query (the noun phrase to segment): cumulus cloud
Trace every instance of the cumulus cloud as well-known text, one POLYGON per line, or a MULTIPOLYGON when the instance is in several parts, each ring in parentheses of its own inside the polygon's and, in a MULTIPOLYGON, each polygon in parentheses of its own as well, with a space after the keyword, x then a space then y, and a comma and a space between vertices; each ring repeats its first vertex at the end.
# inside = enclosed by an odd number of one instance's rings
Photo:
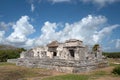
POLYGON ((11 25, 12 27, 13 23, 10 23, 0 22, 0 30, 7 30, 11 25))
POLYGON ((103 7, 107 5, 107 4, 111 4, 116 2, 120 2, 120 0, 79 0, 84 2, 86 3, 93 2, 91 3, 101 6, 99 7, 103 7))
POLYGON ((78 39, 82 40, 87 44, 92 45, 99 42, 101 40, 110 33, 111 33, 113 29, 117 28, 120 25, 115 25, 106 27, 100 30, 99 31, 100 26, 104 25, 108 22, 107 21, 106 17, 102 16, 96 16, 88 15, 88 16, 84 18, 77 22, 71 23, 73 24, 65 23, 64 28, 63 30, 57 31, 57 29, 59 25, 56 23, 50 23, 49 21, 45 22, 45 23, 41 30, 42 34, 40 36, 36 41, 36 44, 41 45, 42 43, 42 45, 47 43, 53 40, 57 40, 61 42, 62 42, 68 39, 78 39))
MULTIPOLYGON (((33 38, 29 38, 29 34, 30 35, 35 32, 35 30, 32 24, 30 24, 29 20, 31 19, 27 16, 22 16, 14 25, 13 23, 12 29, 13 27, 13 32, 7 37, 6 38, 4 37, 5 31, 0 31, 0 43, 2 43, 4 41, 8 44, 21 47, 30 48, 35 46, 44 45, 45 45, 50 42, 54 40, 61 41, 59 42, 64 42, 65 40, 72 39, 79 39, 83 41, 88 45, 92 45, 96 43, 99 43, 115 29, 120 25, 114 24, 116 25, 105 26, 108 25, 107 20, 108 19, 104 16, 97 16, 89 15, 87 16, 76 22, 70 23, 68 23, 62 24, 63 28, 62 26, 62 29, 59 28, 61 25, 61 24, 57 23, 52 23, 48 21, 45 22, 41 29, 40 33, 41 33, 39 37, 33 38)), ((116 47, 119 48, 120 46, 120 40, 116 41, 116 47)))
POLYGON ((23 16, 15 23, 17 24, 14 24, 12 28, 13 28, 14 31, 8 36, 6 40, 8 41, 8 43, 16 45, 20 45, 18 46, 26 44, 27 41, 29 41, 27 37, 29 35, 33 33, 34 31, 35 33, 34 27, 30 24, 28 20, 29 20, 29 17, 27 16, 23 16))
POLYGON ((108 34, 112 32, 113 29, 115 29, 120 26, 120 25, 111 25, 113 26, 105 27, 101 30, 97 32, 95 32, 97 33, 93 35, 93 38, 94 42, 98 43, 97 42, 99 41, 108 34))
POLYGON ((48 41, 56 40, 58 36, 55 31, 56 27, 57 29, 57 24, 55 23, 51 23, 48 21, 46 22, 45 22, 43 27, 41 29, 42 34, 40 36, 37 40, 36 38, 36 43, 34 44, 39 45, 45 45, 43 44, 50 42, 48 41))

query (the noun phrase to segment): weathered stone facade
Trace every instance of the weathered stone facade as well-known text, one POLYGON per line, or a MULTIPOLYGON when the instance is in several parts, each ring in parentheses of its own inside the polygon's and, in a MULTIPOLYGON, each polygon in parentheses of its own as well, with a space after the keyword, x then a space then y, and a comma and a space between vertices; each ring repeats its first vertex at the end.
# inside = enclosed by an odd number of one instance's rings
POLYGON ((56 41, 51 42, 51 43, 44 47, 37 47, 25 52, 22 52, 20 58, 18 59, 16 64, 20 66, 32 67, 41 68, 54 69, 58 71, 65 72, 75 73, 79 72, 88 71, 102 67, 104 67, 108 66, 108 65, 107 61, 102 58, 102 51, 101 51, 99 46, 96 51, 92 51, 92 49, 88 48, 90 47, 84 45, 82 41, 74 39, 69 39, 71 40, 68 40, 64 43, 60 43, 56 41))

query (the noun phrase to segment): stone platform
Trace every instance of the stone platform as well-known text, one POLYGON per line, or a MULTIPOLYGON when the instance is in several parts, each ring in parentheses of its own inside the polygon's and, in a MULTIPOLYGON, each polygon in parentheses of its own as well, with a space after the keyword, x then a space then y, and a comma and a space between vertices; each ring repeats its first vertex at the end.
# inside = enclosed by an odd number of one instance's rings
POLYGON ((16 64, 19 66, 24 66, 32 68, 43 68, 50 69, 62 72, 71 73, 77 73, 90 71, 98 68, 106 67, 108 66, 108 62, 104 60, 99 61, 95 60, 90 61, 88 60, 79 61, 77 60, 71 60, 57 59, 43 59, 35 58, 37 59, 33 58, 23 58, 23 59, 21 58, 19 59, 18 60, 16 64))

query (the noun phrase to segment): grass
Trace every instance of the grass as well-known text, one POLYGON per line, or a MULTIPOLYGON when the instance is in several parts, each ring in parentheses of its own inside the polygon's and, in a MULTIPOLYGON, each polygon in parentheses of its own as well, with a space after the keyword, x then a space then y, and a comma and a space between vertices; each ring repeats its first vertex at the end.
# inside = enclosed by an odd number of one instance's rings
POLYGON ((1 63, 0 61, 0 80, 16 80, 20 79, 27 80, 98 80, 96 79, 101 80, 98 78, 106 78, 103 80, 107 80, 106 76, 107 77, 114 78, 110 80, 118 80, 116 79, 120 80, 120 76, 116 76, 110 72, 112 71, 114 67, 119 66, 116 64, 111 63, 111 60, 110 62, 110 66, 107 68, 100 69, 85 73, 75 74, 59 73, 58 71, 57 73, 52 70, 33 68, 25 68, 27 67, 16 66, 15 64, 5 63, 7 62, 3 62, 1 63))
POLYGON ((109 74, 107 72, 103 71, 99 71, 95 72, 91 75, 99 76, 103 76, 109 74))
POLYGON ((68 75, 64 75, 58 76, 50 77, 42 79, 43 80, 88 80, 89 78, 90 77, 86 75, 82 75, 72 74, 66 74, 68 75))
POLYGON ((0 63, 0 80, 16 80, 21 78, 25 78, 38 77, 39 75, 39 77, 43 76, 41 77, 47 76, 51 76, 50 70, 41 69, 33 68, 29 68, 18 66, 17 66, 14 64, 4 63, 0 63))
POLYGON ((15 64, 4 62, 0 62, 0 66, 4 66, 11 65, 15 65, 15 64))

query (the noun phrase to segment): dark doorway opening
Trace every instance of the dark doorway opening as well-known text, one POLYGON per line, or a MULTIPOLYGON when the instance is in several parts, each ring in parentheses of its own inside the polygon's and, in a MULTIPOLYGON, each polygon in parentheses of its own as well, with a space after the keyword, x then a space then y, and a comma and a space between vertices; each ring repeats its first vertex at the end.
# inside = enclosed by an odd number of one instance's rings
POLYGON ((58 55, 57 54, 56 52, 53 52, 53 55, 54 57, 58 55))
POLYGON ((75 54, 74 50, 69 50, 71 57, 74 57, 74 52, 75 54))

